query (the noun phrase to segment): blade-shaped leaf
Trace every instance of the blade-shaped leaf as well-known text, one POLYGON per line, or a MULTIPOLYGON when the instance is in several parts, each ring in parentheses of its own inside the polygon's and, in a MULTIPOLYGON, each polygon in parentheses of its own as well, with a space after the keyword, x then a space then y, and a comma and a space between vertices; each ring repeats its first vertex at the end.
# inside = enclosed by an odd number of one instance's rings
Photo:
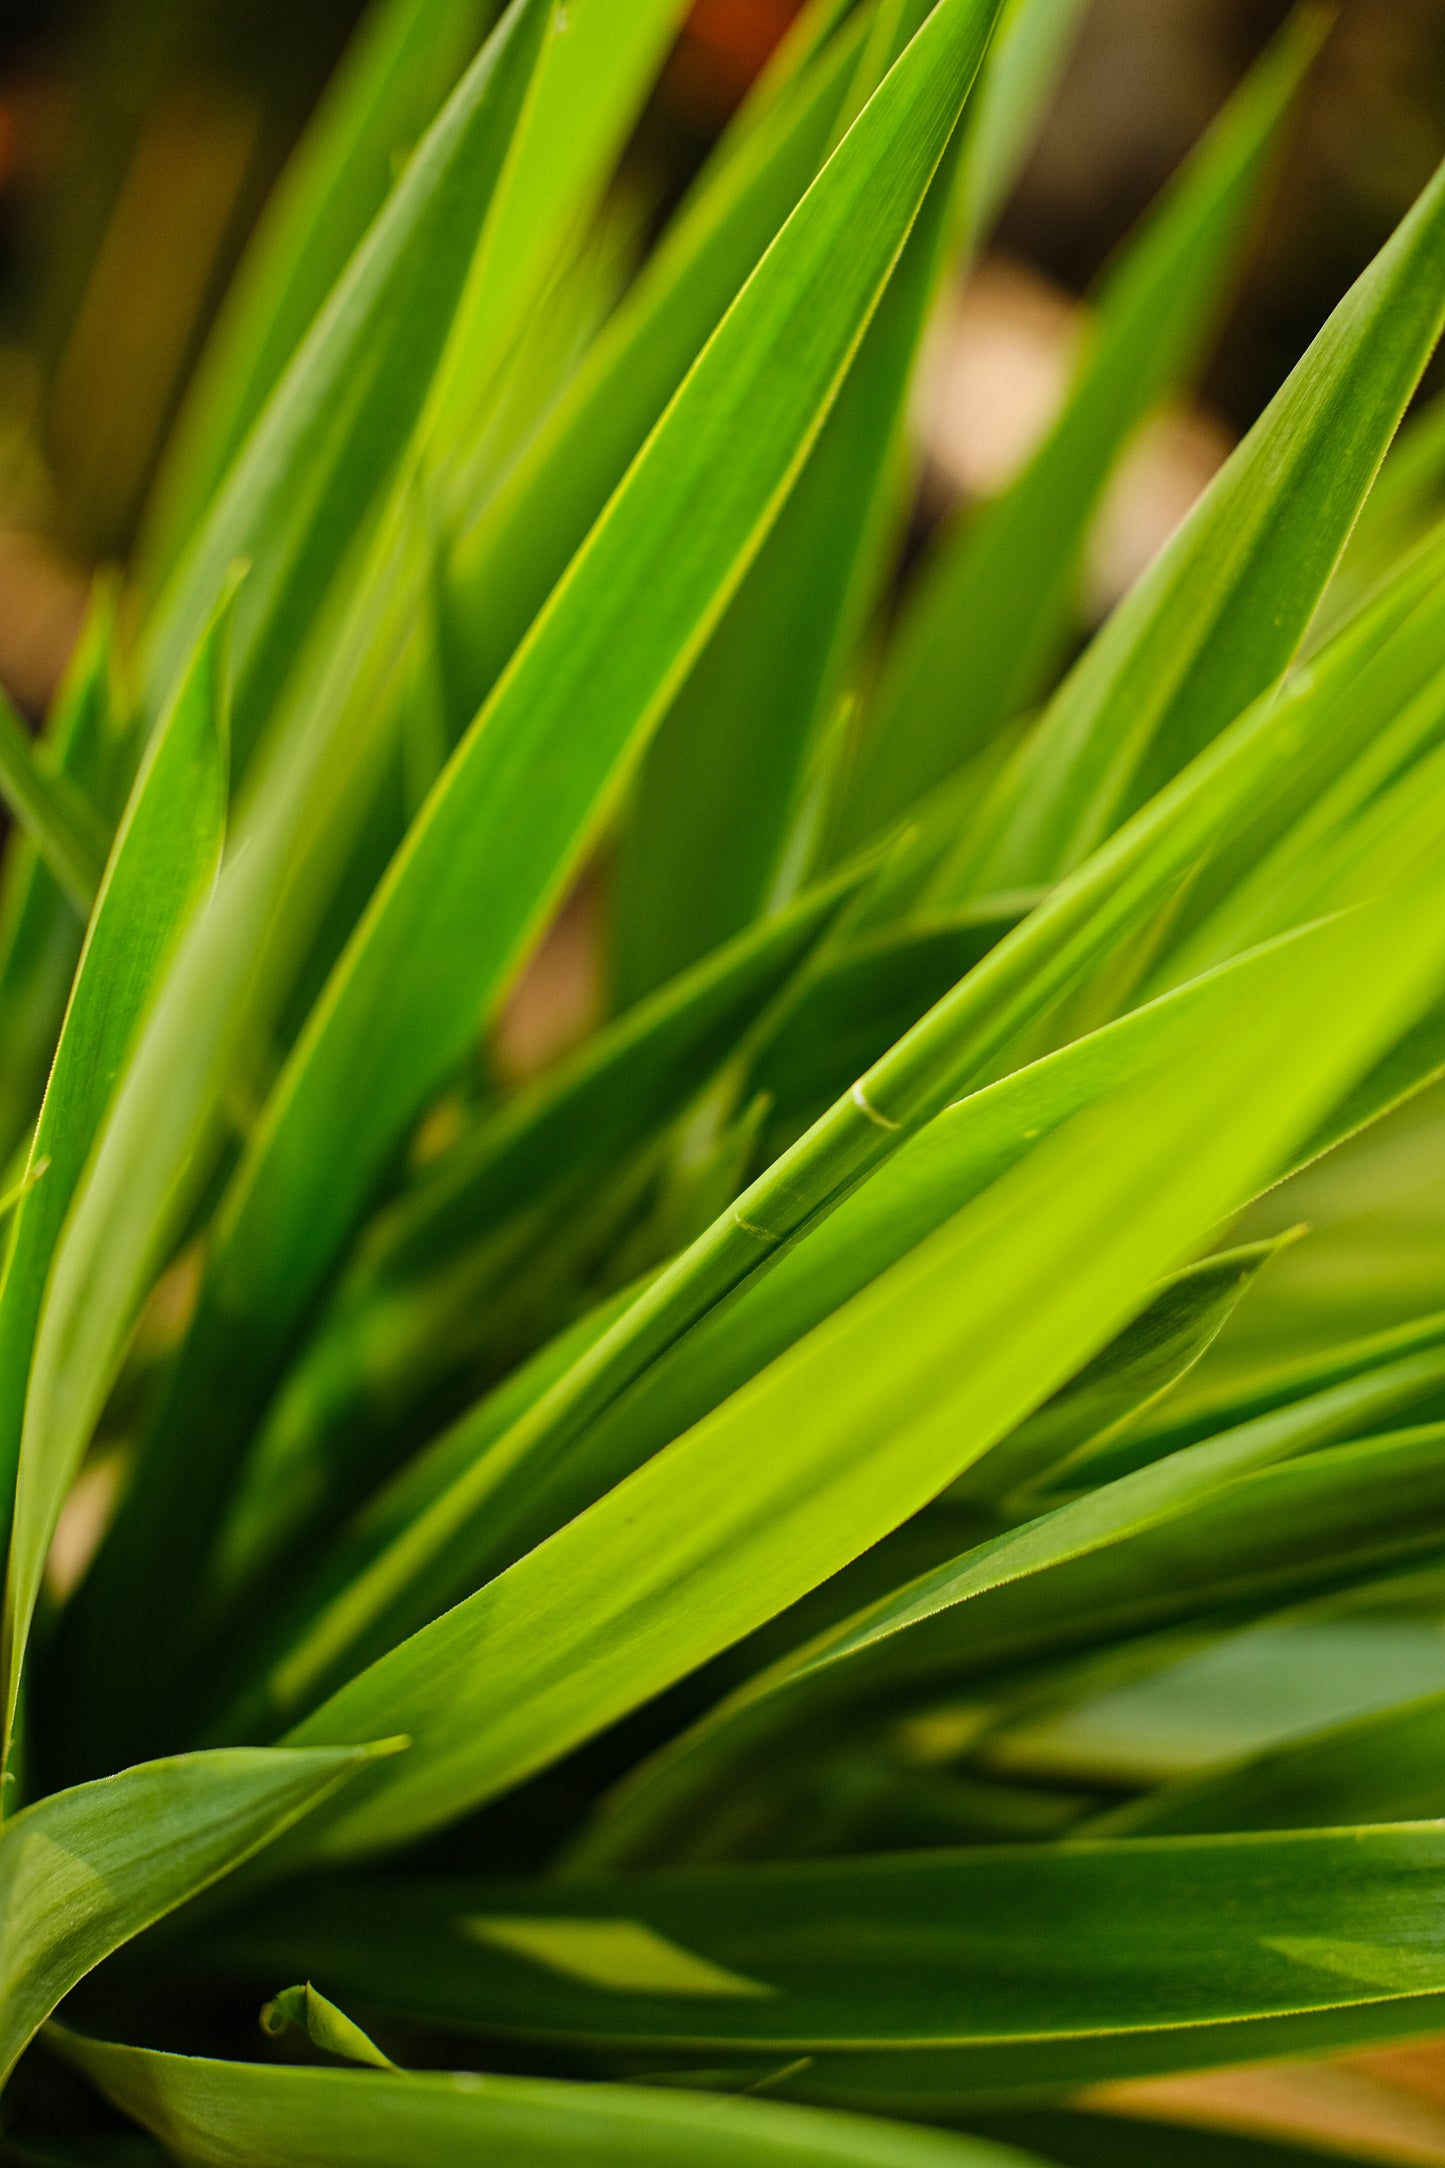
POLYGON ((1128 1319, 1157 1278, 1291 1149, 1293 1126, 1332 1095, 1445 966, 1416 912, 1430 885, 1324 929, 1308 964, 1302 943, 1283 949, 1232 1040, 1194 1049, 1072 1124, 701 1424, 526 1559, 363 1674, 292 1734, 300 1744, 406 1728, 417 1740, 406 1779, 376 1785, 318 1839, 330 1850, 365 1849, 437 1823, 543 1764, 782 1609, 906 1518, 1049 1394, 1128 1319), (1353 998, 1322 1022, 1318 971, 1353 998), (1041 1285, 1036 1248, 1041 1214, 1050 1229, 1051 1272, 1041 1285), (1247 1080, 1268 1074, 1272 1090, 1263 1101, 1247 1080))
POLYGON ((1086 652, 977 815, 970 878, 979 891, 1053 877, 1081 860, 1123 817, 1184 765, 1284 669, 1302 636, 1421 371, 1434 348, 1445 310, 1445 173, 1439 173, 1387 245, 1346 296, 1286 384, 1170 542, 1086 652))
POLYGON ((1299 17, 1247 80, 1124 254, 1101 295, 1085 361, 1063 415, 1020 479, 940 548, 921 577, 892 647, 840 820, 838 843, 844 846, 892 822, 921 795, 982 747, 1034 696, 1067 631, 1072 580, 1091 516, 1122 447, 1159 400, 1190 371, 1214 325, 1255 209, 1281 127, 1322 34, 1319 17, 1299 17))
POLYGON ((1312 634, 1330 631, 1365 598, 1401 558, 1437 525, 1445 499, 1445 403, 1437 394, 1411 412, 1400 431, 1365 504, 1344 555, 1321 605, 1312 634))
MULTIPOLYGON (((979 1195, 1082 1109, 1136 1079, 1231 1011, 1242 981, 1226 972, 948 1111, 804 1241, 685 1337, 573 1445, 561 1452, 546 1396, 567 1382, 627 1308, 625 1301, 568 1337, 579 1344, 540 1358, 480 1404, 396 1483, 283 1615, 271 1672, 249 1720, 266 1724, 412 1631, 571 1518, 743 1385, 979 1195)), ((995 1456, 987 1454, 973 1479, 986 1482, 995 1456)), ((1260 967, 1249 961, 1236 968, 1244 978, 1260 967)))
POLYGON ((775 904, 794 884, 787 867, 806 789, 808 765, 859 627, 873 607, 904 506, 900 471, 906 390, 941 265, 960 144, 954 143, 831 415, 787 506, 650 747, 638 784, 619 872, 614 968, 618 999, 633 1002, 775 904))
POLYGON ((795 81, 724 171, 700 190, 668 232, 552 414, 478 513, 467 507, 447 567, 448 604, 458 650, 457 668, 466 694, 479 702, 490 690, 697 356, 816 174, 857 57, 861 23, 847 30, 795 81))
POLYGON ((1026 915, 1037 897, 993 898, 948 914, 916 916, 904 926, 864 934, 840 950, 803 991, 758 1052, 749 1081, 768 1094, 777 1123, 791 1122, 788 1142, 804 1121, 826 1107, 956 985, 1026 915))
POLYGON ((1080 1649, 1115 1648, 1172 1626, 1329 1590, 1344 1574, 1380 1572, 1438 1550, 1441 1543, 1440 1424, 1351 1445, 1329 1444, 1372 1427, 1367 1397, 1360 1411, 1347 1390, 1336 1404, 1260 1420, 1122 1478, 950 1560, 817 1637, 747 1685, 635 1775, 581 1851, 588 1863, 645 1858, 724 1772, 734 1777, 810 1719, 926 1695, 1068 1658, 1080 1649))
POLYGON ((367 1750, 315 1753, 231 1750, 148 1765, 42 1800, 5 1824, 0 1834, 0 2085, 7 2078, 30 2039, 73 1986, 114 1950, 267 1845, 359 1770, 367 1750))
MULTIPOLYGON (((1003 17, 968 117, 821 439, 781 520, 658 735, 641 775, 622 865, 613 966, 622 996, 631 998, 786 894, 806 854, 808 801, 823 788, 813 771, 861 627, 876 609, 906 509, 905 402, 919 344, 944 268, 957 254, 959 231, 975 235, 987 222, 1047 94, 1079 9, 1074 0, 1026 0, 1003 17)), ((850 91, 850 106, 914 26, 917 5, 880 12, 859 66, 865 80, 850 91)))
MULTIPOLYGON (((563 1456, 549 1432, 543 1398, 593 1349, 627 1304, 617 1305, 577 1334, 573 1351, 538 1360, 482 1403, 385 1494, 283 1618, 271 1671, 246 1720, 266 1727, 308 1695, 335 1684, 561 1526, 744 1384, 987 1188, 1078 1112, 1141 1074, 1230 1011, 1238 982, 1223 976, 1125 1022, 950 1111, 783 1260, 688 1335, 563 1456)), ((995 1455, 986 1455, 970 1480, 988 1484, 995 1455)))
POLYGON ((1208 1349, 1280 1244, 1267 1242, 1217 1254, 1173 1277, 1130 1327, 1061 1392, 963 1479, 964 1494, 998 1499, 1045 1478, 1051 1491, 1087 1488, 1130 1465, 1134 1430, 1150 1409, 1167 1396, 1208 1349))
POLYGON ((691 2168, 1028 2168, 1028 2156, 981 2139, 914 2130, 883 2122, 726 2097, 698 2097, 660 2090, 473 2075, 396 2075, 274 2068, 174 2056, 117 2046, 53 2028, 50 2037, 58 2052, 92 2078, 113 2103, 154 2131, 188 2168, 266 2168, 282 2157, 295 2168, 462 2168, 488 2157, 520 2168, 671 2168, 685 2160, 691 2168))
POLYGON ((143 553, 146 579, 153 588, 168 572, 391 187, 397 158, 409 153, 453 86, 498 7, 487 0, 375 0, 278 185, 227 297, 170 444, 148 523, 143 553))
POLYGON ((571 0, 557 9, 541 55, 533 101, 518 130, 516 148, 499 197, 495 227, 467 290, 432 420, 442 441, 464 424, 499 360, 499 342, 514 333, 601 198, 686 9, 687 0, 637 0, 621 11, 602 0, 571 0))
POLYGON ((325 2053, 372 2068, 393 2069, 397 2066, 377 2048, 366 2033, 309 1983, 284 1990, 262 2009, 261 2028, 270 2037, 282 2037, 293 2027, 304 2033, 316 2047, 325 2053))
POLYGON ((145 679, 152 708, 161 702, 233 562, 244 557, 251 569, 237 614, 234 649, 237 764, 242 769, 336 569, 410 438, 433 383, 552 14, 552 0, 515 0, 425 138, 265 406, 168 584, 146 636, 145 679))
MULTIPOLYGON (((518 1216, 534 1229, 541 1200, 614 1164, 675 1118, 784 987, 848 899, 853 883, 822 887, 765 927, 752 930, 612 1026, 556 1072, 473 1127, 373 1224, 270 1413, 227 1521, 228 1584, 266 1567, 277 1552, 354 1500, 376 1463, 367 1450, 370 1431, 426 1392, 457 1358, 455 1335, 443 1335, 425 1293, 462 1260, 493 1244, 499 1273, 509 1269, 512 1250, 496 1238, 518 1216)), ((467 1302, 485 1306, 486 1271, 467 1275, 467 1302)))
POLYGON ((1064 70, 1084 15, 1088 0, 1009 0, 997 29, 964 152, 959 187, 962 253, 970 256, 1003 208, 1064 70))
POLYGON ((62 1228, 121 1070, 151 999, 189 920, 202 905, 215 879, 225 833, 228 773, 226 670, 232 596, 227 593, 184 672, 169 710, 158 723, 120 825, 95 905, 28 1162, 29 1189, 17 1208, 0 1299, 0 1524, 15 1500, 3 1629, 3 1719, 8 1748, 27 1633, 55 1523, 78 1461, 73 1443, 66 1450, 65 1381, 69 1355, 45 1337, 41 1308, 62 1228))
MULTIPOLYGON (((1396 692, 1406 700, 1440 668, 1439 580, 1445 545, 1437 543, 1404 568, 1373 607, 1343 631, 1312 671, 1298 673, 1277 698, 1266 696, 1035 910, 752 1184, 739 1202, 663 1274, 545 1409, 552 1453, 636 1380, 643 1370, 798 1233, 894 1154, 929 1118, 998 1071, 1066 994, 1128 949, 1164 906, 1216 856, 1227 859, 1242 831, 1247 839, 1288 818, 1300 798, 1302 765, 1321 789, 1391 712, 1396 692)), ((1445 808, 1437 791, 1401 807, 1406 827, 1417 821, 1436 824, 1445 808)), ((1411 1055, 1415 1083, 1435 1058, 1429 1031, 1411 1055)))
POLYGON ((681 2053, 811 2058, 787 2086, 795 2094, 931 2112, 983 2095, 1063 2089, 1108 2078, 1354 2045, 1437 2027, 1445 1988, 1440 1898, 1445 1832, 1429 1823, 1331 1831, 1028 1846, 566 1884, 348 1883, 234 1931, 236 1956, 292 1963, 298 1950, 343 1992, 382 2008, 507 2034, 681 2053), (753 1984, 753 1993, 678 1989, 661 1970, 625 1972, 626 1953, 643 1945, 753 1984))
POLYGON ((14 816, 22 822, 73 906, 88 915, 98 887, 109 841, 104 821, 63 770, 48 771, 42 764, 33 741, 8 699, 0 692, 0 791, 14 816))
POLYGON ((1445 1314, 1434 1314, 1302 1357, 1296 1354, 1242 1380, 1227 1378, 1184 1393, 1181 1406, 1163 1408, 1140 1424, 1137 1441, 1160 1453, 1227 1429, 1419 1354, 1426 1354, 1445 1345, 1445 1314))
MULTIPOLYGON (((50 1068, 86 923, 54 879, 24 828, 13 828, 6 844, 0 892, 0 1040, 7 1052, 0 1074, 0 1158, 8 1164, 17 1142, 34 1120, 50 1068)), ((112 698, 116 597, 109 583, 99 581, 93 593, 86 623, 45 724, 40 756, 68 774, 94 803, 113 810, 112 769, 116 766, 112 698)))
MULTIPOLYGON (((271 1671, 252 1720, 262 1721, 267 1695, 283 1711, 425 1621, 579 1512, 751 1380, 923 1242, 1084 1109, 1130 1086, 1188 1045, 1209 1043, 1281 966, 1268 953, 1189 987, 951 1109, 904 1148, 831 1216, 688 1333, 575 1439, 568 1419, 613 1330, 625 1330, 628 1312, 587 1337, 574 1362, 549 1373, 545 1388, 510 1404, 505 1392, 483 1402, 427 1460, 432 1480, 399 1483, 393 1507, 365 1526, 297 1605, 292 1644, 271 1671)), ((966 1484, 996 1498, 1018 1480, 1011 1439, 972 1470, 966 1484)), ((1381 1407, 1411 1406, 1419 1394, 1418 1372, 1380 1377, 1381 1407)))

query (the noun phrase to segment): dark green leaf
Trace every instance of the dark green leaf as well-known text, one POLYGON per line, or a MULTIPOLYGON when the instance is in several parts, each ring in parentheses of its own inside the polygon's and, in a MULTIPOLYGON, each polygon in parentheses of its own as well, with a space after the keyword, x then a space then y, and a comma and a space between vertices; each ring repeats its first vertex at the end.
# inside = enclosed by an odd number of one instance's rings
POLYGON ((1445 1991, 1440 1897, 1445 1835, 1437 1823, 1335 1831, 1082 1843, 569 1883, 351 1882, 248 1922, 229 1936, 235 1959, 307 1963, 374 2007, 507 2035, 690 2055, 808 2056, 790 2092, 935 2115, 981 2095, 1060 2090, 1103 2079, 1354 2045, 1438 2027, 1445 1991))

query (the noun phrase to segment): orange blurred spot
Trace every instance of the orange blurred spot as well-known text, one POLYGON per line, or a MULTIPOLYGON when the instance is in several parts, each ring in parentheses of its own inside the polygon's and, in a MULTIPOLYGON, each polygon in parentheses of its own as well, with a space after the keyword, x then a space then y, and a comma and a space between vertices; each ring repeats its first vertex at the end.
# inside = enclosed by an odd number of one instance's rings
POLYGON ((799 0, 696 0, 670 64, 665 88, 668 100, 689 118, 707 127, 721 124, 740 101, 798 12, 799 0))

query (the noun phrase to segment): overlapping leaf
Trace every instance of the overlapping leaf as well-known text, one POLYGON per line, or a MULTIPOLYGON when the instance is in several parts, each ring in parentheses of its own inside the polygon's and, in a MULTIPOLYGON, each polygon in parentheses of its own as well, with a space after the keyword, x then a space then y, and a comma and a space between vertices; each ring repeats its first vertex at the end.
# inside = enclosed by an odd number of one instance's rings
POLYGON ((150 1506, 147 1543, 175 1561, 174 1512, 192 1524, 206 1506, 184 1452, 198 1420, 210 1433, 211 1483, 225 1471, 310 1302, 411 1118, 466 1050, 489 1006, 497 1001, 605 802, 762 539, 837 391, 951 135, 992 27, 992 0, 946 0, 896 65, 744 290, 432 795, 369 909, 283 1076, 219 1215, 208 1287, 158 1431, 168 1507, 150 1506), (771 368, 780 340, 798 363, 781 378, 771 368), (747 412, 746 453, 739 457, 736 428, 747 412))
POLYGON ((5 2082, 28 2041, 71 1988, 115 1949, 264 1847, 356 1772, 366 1755, 360 1751, 301 1754, 238 1750, 137 1767, 117 1777, 42 1800, 4 1825, 0 1840, 0 2082, 5 2082))
POLYGON ((1438 1893, 1445 1839, 1436 1823, 1329 1831, 1085 1843, 568 1883, 565 1888, 446 1881, 347 1885, 311 1898, 304 1917, 279 1910, 235 1932, 233 1955, 276 1964, 302 1941, 339 1991, 384 2010, 492 2032, 697 2058, 733 2055, 747 2067, 807 2057, 787 2088, 796 2095, 937 2113, 977 2097, 1073 2087, 1114 2077, 1329 2049, 1334 2041, 1402 2038, 1438 2023, 1443 1981, 1438 1893), (711 1987, 678 1985, 687 1960, 721 1974, 711 1987))

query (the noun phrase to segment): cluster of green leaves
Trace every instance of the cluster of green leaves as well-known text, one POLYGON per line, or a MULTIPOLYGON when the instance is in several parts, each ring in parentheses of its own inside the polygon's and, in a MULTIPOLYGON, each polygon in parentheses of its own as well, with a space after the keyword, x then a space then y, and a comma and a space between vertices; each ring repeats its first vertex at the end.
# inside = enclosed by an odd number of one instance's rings
POLYGON ((40 740, 0 712, 0 783, 14 816, 0 901, 0 1143, 10 1162, 0 1344, 5 1818, 0 1833, 0 2064, 15 2159, 231 2163, 841 2163, 900 2168, 1158 2158, 1159 2136, 1027 2103, 1107 2079, 1398 2037, 1445 2020, 1445 1303, 1435 1218, 1413 1266, 1402 1213, 1438 1182, 1445 1044, 1445 562, 1439 421, 1415 423, 1375 483, 1445 321, 1445 173, 1434 179, 1149 571, 1091 638, 1077 596, 1093 513, 1138 428, 1202 366, 1323 26, 1307 11, 1266 52, 1106 274, 1058 422, 1005 493, 909 549, 908 387, 936 299, 1005 199, 1082 10, 1078 0, 813 0, 659 238, 644 251, 614 171, 683 11, 677 0, 378 0, 248 256, 182 419, 126 589, 104 591, 40 740), (585 865, 606 870, 606 1017, 573 1054, 519 1086, 492 1059, 495 1022, 585 865), (1385 1292, 1293 1227, 1336 1185, 1363 1191, 1399 1264, 1385 1292))

